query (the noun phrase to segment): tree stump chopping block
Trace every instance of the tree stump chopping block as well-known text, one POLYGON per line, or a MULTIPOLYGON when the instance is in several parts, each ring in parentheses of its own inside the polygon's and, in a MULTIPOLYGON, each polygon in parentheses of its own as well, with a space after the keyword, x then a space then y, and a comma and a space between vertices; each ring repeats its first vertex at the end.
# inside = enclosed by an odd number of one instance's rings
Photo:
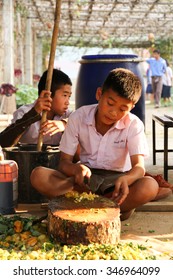
POLYGON ((121 227, 120 218, 120 209, 114 202, 109 199, 102 196, 95 195, 95 197, 91 200, 85 199, 85 198, 77 201, 75 197, 70 197, 63 195, 49 202, 48 207, 48 231, 50 236, 57 242, 62 244, 73 245, 81 243, 86 245, 91 243, 106 244, 117 244, 120 239, 120 231, 121 227))

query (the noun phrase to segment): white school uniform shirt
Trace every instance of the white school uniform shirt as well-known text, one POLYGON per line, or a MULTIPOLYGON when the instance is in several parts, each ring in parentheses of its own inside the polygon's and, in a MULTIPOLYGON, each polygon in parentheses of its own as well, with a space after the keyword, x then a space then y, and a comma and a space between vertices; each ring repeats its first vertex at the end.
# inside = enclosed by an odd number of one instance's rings
POLYGON ((81 148, 80 161, 84 164, 91 168, 96 168, 123 172, 131 169, 130 156, 140 154, 148 157, 148 147, 144 130, 143 122, 134 114, 130 113, 116 123, 103 135, 97 132, 95 125, 95 115, 98 104, 83 106, 78 109, 70 115, 65 131, 60 142, 60 150, 65 153, 70 155, 74 155, 79 142, 81 148))
MULTIPOLYGON (((38 143, 38 139, 40 127, 40 121, 37 121, 29 126, 24 133, 20 139, 21 144, 22 143, 31 144, 36 144, 38 143)), ((34 103, 21 106, 18 110, 14 112, 12 121, 10 122, 14 123, 17 121, 15 120, 22 118, 25 113, 26 113, 34 107, 35 103, 34 101, 34 103)), ((58 132, 52 136, 48 135, 45 135, 43 138, 43 143, 46 144, 50 145, 54 145, 58 146, 63 133, 62 132, 58 132)), ((53 120, 60 120, 68 118, 72 111, 68 110, 61 116, 57 115, 56 114, 53 120)))

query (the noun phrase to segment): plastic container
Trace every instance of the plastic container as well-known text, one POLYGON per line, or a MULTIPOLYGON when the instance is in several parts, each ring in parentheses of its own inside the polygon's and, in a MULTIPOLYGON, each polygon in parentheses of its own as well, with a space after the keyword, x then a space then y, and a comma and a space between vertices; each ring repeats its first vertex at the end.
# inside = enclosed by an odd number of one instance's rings
POLYGON ((130 70, 140 78, 143 87, 142 94, 139 100, 131 112, 138 116, 143 122, 145 125, 145 90, 143 78, 140 67, 140 62, 142 61, 137 55, 129 54, 105 54, 103 55, 86 55, 81 57, 83 58, 79 61, 81 65, 80 66, 76 85, 75 96, 75 107, 76 109, 84 105, 87 105, 97 103, 96 96, 95 98, 96 93, 96 89, 102 85, 109 72, 113 69, 118 68, 124 68, 130 70))
POLYGON ((1 160, 0 163, 0 214, 14 214, 15 212, 15 208, 17 207, 18 193, 18 166, 16 162, 12 160, 1 160))

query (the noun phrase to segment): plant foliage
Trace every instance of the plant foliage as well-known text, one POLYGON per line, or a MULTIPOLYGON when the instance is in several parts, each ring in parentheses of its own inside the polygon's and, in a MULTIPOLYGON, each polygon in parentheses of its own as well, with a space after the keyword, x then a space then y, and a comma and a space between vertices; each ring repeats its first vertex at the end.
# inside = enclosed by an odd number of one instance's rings
POLYGON ((34 102, 37 98, 38 96, 38 92, 37 88, 31 87, 33 86, 24 85, 20 84, 22 85, 17 85, 18 91, 17 89, 16 96, 16 103, 18 106, 23 105, 29 104, 34 102))

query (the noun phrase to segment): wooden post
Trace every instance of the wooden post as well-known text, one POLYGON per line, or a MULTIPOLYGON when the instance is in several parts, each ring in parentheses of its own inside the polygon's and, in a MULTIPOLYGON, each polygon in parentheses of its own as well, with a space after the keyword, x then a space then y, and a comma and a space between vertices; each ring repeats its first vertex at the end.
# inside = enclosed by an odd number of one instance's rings
MULTIPOLYGON (((13 21, 14 15, 14 2, 13 0, 9 0, 7 1, 0 1, 3 3, 1 8, 0 8, 2 12, 1 18, 2 16, 2 24, 1 33, 3 34, 2 38, 3 42, 1 49, 3 46, 3 74, 1 71, 0 75, 0 78, 1 82, 5 83, 9 83, 13 85, 14 85, 14 19, 13 21)), ((15 94, 10 95, 12 96, 5 96, 3 97, 4 101, 2 111, 2 113, 9 114, 13 114, 16 109, 16 98, 15 94)))
MULTIPOLYGON (((50 91, 51 87, 53 70, 54 66, 55 53, 56 51, 57 40, 59 29, 60 16, 61 4, 61 0, 56 0, 55 16, 53 32, 52 37, 50 54, 48 68, 46 83, 45 89, 50 91)), ((43 143, 43 136, 40 132, 38 139, 37 147, 37 151, 41 151, 43 143)), ((43 122, 45 122, 47 118, 47 112, 45 111, 43 111, 41 120, 40 125, 41 126, 43 122)))
POLYGON ((25 70, 25 83, 28 85, 33 85, 33 38, 33 34, 31 18, 27 18, 26 21, 25 41, 25 58, 24 62, 25 70))

